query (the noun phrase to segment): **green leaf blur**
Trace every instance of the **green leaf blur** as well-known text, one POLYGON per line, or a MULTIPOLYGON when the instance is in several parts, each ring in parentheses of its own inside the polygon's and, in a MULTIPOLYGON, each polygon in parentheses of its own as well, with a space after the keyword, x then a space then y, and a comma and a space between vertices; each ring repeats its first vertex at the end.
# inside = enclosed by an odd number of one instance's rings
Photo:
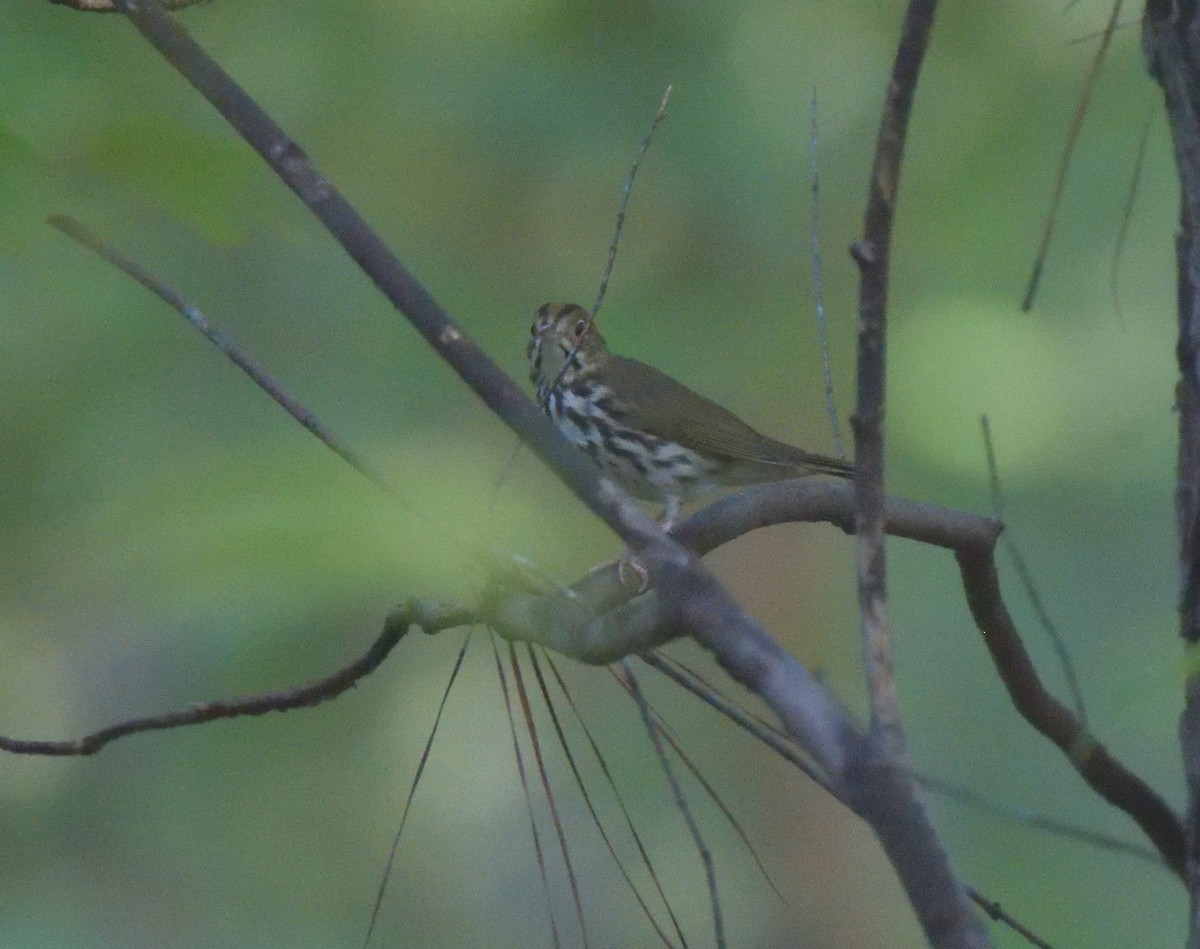
MULTIPOLYGON (((458 383, 267 170, 119 16, 86 16, 40 0, 8 0, 0 17, 0 734, 64 739, 124 718, 314 680, 365 649, 393 605, 412 595, 472 597, 485 581, 481 544, 514 550, 566 581, 621 549, 529 455, 458 383), (77 216, 187 295, 323 419, 404 485, 400 501, 386 499, 328 454, 151 295, 43 224, 51 212, 77 216)), ((773 435, 829 453, 810 276, 809 99, 819 96, 822 263, 833 370, 843 419, 852 410, 856 273, 845 249, 859 233, 872 144, 902 7, 878 2, 447 0, 354 0, 334 5, 216 0, 180 15, 189 30, 301 144, 465 328, 521 381, 530 314, 546 300, 593 301, 627 169, 667 83, 676 94, 639 177, 602 324, 614 349, 656 364, 773 435)), ((1166 127, 1156 118, 1138 201, 1113 285, 1113 253, 1143 120, 1160 100, 1143 70, 1135 26, 1119 32, 1084 129, 1036 311, 1018 312, 1078 89, 1107 7, 1011 1, 943 6, 918 98, 901 189, 892 286, 888 435, 890 492, 985 513, 990 509, 978 416, 989 414, 1007 495, 1006 518, 1076 659, 1097 736, 1174 801, 1181 790, 1175 729, 1181 673, 1174 628, 1173 237, 1178 204, 1166 127)), ((85 760, 0 760, 0 945, 7 947, 340 947, 360 945, 385 857, 460 636, 412 637, 360 688, 313 710, 129 739, 85 760)), ((886 861, 866 830, 730 726, 646 676, 654 697, 742 821, 791 903, 776 900, 713 805, 687 787, 715 852, 732 946, 917 947, 921 937, 886 861)), ((549 928, 491 652, 477 634, 403 840, 373 946, 550 946, 549 928)), ((917 768, 1008 803, 1137 842, 1135 828, 1086 792, 1059 755, 1016 718, 984 654, 947 554, 897 542, 888 549, 900 692, 917 768)), ((1182 943, 1184 891, 1161 869, 933 799, 933 814, 959 873, 1055 945, 1171 947, 1182 943)), ((736 594, 852 707, 862 707, 851 539, 825 526, 791 526, 750 535, 709 559, 736 594)), ((700 867, 629 705, 603 670, 567 667, 695 945, 711 939, 700 867)), ((649 945, 655 940, 555 763, 594 946, 649 945)), ((1008 570, 1006 592, 1040 668, 1064 695, 1051 650, 1008 570)), ((568 945, 578 944, 560 864, 551 853, 552 901, 568 945)))

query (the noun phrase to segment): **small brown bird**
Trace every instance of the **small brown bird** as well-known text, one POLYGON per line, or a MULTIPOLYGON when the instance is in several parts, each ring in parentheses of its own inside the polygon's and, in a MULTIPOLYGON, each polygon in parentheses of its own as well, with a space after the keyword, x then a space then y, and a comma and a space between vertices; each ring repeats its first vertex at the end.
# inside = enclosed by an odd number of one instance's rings
POLYGON ((602 470, 635 497, 663 502, 666 528, 675 520, 684 501, 725 488, 820 474, 851 478, 853 464, 799 449, 760 434, 730 412, 645 363, 609 352, 603 336, 590 324, 588 312, 576 304, 545 304, 538 309, 528 345, 531 379, 537 387, 537 401, 571 443, 588 453, 602 470))

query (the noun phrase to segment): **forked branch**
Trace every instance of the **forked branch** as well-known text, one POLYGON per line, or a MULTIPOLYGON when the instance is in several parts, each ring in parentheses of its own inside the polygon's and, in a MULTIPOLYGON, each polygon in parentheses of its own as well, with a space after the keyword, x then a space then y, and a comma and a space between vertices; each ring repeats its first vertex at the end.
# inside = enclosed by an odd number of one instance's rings
MULTIPOLYGON (((661 627, 676 635, 687 633, 712 652, 731 676, 761 696, 859 814, 869 821, 901 879, 930 941, 936 946, 983 946, 988 938, 944 856, 906 773, 861 731, 839 703, 736 602, 688 550, 671 539, 623 494, 599 478, 589 460, 569 446, 524 394, 458 327, 315 167, 301 149, 163 11, 157 0, 112 0, 147 39, 207 98, 326 226, 354 260, 483 401, 539 455, 583 502, 634 549, 656 585, 656 593, 621 606, 646 610, 643 616, 621 616, 622 629, 661 627)), ((886 250, 907 118, 935 4, 933 0, 913 0, 909 7, 883 122, 864 240, 856 250, 864 271, 862 316, 864 357, 879 364, 860 373, 858 500, 852 508, 848 492, 839 499, 863 535, 861 560, 870 604, 882 604, 882 536, 889 513, 883 500, 881 420, 882 398, 882 307, 886 293, 886 250), (878 386, 878 393, 862 398, 862 385, 878 386), (880 230, 872 225, 877 209, 885 214, 880 230)), ((477 608, 452 611, 461 623, 477 616, 504 626, 509 600, 494 590, 477 608)), ((867 634, 873 675, 888 675, 886 628, 876 624, 867 634)), ((891 717, 889 695, 872 685, 874 720, 887 723, 891 717)), ((308 686, 300 705, 329 696, 308 686)))

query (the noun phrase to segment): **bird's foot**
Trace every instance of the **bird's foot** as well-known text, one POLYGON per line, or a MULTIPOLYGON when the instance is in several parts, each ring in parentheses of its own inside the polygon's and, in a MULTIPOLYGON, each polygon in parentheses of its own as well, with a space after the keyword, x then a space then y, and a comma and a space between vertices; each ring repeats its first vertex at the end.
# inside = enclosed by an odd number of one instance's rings
MULTIPOLYGON (((618 559, 617 564, 618 579, 624 588, 632 590, 638 595, 645 593, 651 585, 649 573, 630 548, 626 548, 618 559)), ((669 508, 658 521, 663 532, 669 534, 674 524, 675 519, 669 508)))
POLYGON ((626 548, 616 562, 618 579, 622 586, 638 595, 644 593, 649 589, 650 583, 649 573, 630 549, 626 548))

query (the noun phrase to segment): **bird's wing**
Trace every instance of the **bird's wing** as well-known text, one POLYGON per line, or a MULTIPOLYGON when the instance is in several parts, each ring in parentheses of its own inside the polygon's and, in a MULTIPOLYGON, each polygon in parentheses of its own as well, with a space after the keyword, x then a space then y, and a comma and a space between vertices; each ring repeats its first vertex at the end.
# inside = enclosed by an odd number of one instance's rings
POLYGON ((835 459, 813 454, 764 436, 732 413, 663 373, 636 360, 614 354, 609 356, 605 369, 613 390, 619 393, 636 392, 636 404, 631 400, 623 400, 622 406, 632 425, 659 437, 676 442, 699 453, 783 467, 807 467, 834 474, 848 474, 849 466, 835 459))
MULTIPOLYGON (((772 462, 771 440, 756 431, 731 412, 643 362, 614 355, 605 369, 606 376, 611 379, 613 392, 636 394, 634 398, 625 397, 623 406, 631 424, 642 430, 706 455, 715 455, 747 461, 772 462)), ((787 464, 786 458, 775 458, 781 464, 787 464)))

